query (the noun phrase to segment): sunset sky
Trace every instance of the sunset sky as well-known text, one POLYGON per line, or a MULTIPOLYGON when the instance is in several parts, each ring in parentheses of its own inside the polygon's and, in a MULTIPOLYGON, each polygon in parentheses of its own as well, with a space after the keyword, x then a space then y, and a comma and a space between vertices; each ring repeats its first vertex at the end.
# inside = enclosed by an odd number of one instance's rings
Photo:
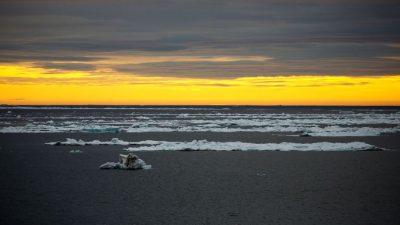
POLYGON ((217 105, 222 104, 245 105, 400 105, 400 4, 398 0, 205 0, 135 0, 129 1, 83 0, 0 0, 0 104, 120 104, 163 105, 190 104, 217 105))

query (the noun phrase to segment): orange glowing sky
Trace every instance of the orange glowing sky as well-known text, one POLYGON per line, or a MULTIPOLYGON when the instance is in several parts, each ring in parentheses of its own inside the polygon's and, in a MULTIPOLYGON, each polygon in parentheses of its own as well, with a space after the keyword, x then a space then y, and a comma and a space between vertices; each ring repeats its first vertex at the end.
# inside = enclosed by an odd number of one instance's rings
POLYGON ((0 2, 0 104, 34 105, 41 104, 145 105, 383 105, 400 105, 400 23, 400 2, 391 0, 328 0, 324 1, 312 0, 214 0, 210 1, 178 0, 127 1, 123 0, 82 0, 78 1, 60 0, 5 0, 0 2))
POLYGON ((0 69, 0 88, 1 92, 0 101, 4 104, 91 104, 106 105, 110 104, 171 105, 181 104, 206 105, 222 105, 226 104, 239 105, 400 105, 400 75, 376 77, 366 76, 281 76, 273 77, 264 76, 244 77, 229 79, 204 79, 164 77, 131 76, 112 74, 105 72, 92 73, 82 72, 62 72, 62 73, 39 68, 30 68, 23 65, 2 65, 0 69))

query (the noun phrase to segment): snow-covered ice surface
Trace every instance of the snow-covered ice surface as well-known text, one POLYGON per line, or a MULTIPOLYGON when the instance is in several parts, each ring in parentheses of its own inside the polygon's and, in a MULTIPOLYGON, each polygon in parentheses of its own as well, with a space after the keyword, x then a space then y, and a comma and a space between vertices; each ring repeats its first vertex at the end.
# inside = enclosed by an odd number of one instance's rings
POLYGON ((376 136, 400 132, 400 108, 376 108, 354 107, 350 108, 330 107, 296 107, 189 107, 105 107, 101 108, 95 107, 27 107, 0 107, 0 133, 118 133, 122 132, 133 133, 156 132, 248 132, 285 133, 281 135, 294 135, 307 134, 307 136, 376 136))
POLYGON ((188 142, 160 141, 150 140, 131 142, 121 140, 114 138, 110 141, 100 141, 96 140, 92 141, 86 141, 67 138, 67 140, 65 141, 50 142, 45 144, 54 145, 81 146, 96 145, 118 145, 125 146, 130 145, 134 147, 125 148, 126 151, 349 151, 372 150, 382 150, 375 146, 362 142, 350 142, 346 143, 332 142, 298 143, 285 142, 279 143, 249 143, 237 141, 233 142, 219 142, 203 140, 195 140, 188 142))
POLYGON ((67 138, 66 141, 49 142, 44 144, 53 145, 57 145, 72 146, 76 146, 95 145, 129 145, 132 143, 130 142, 123 141, 117 138, 113 138, 109 141, 101 141, 97 140, 89 141, 78 140, 70 138, 67 138))
POLYGON ((104 163, 99 166, 99 169, 121 169, 132 170, 143 169, 148 170, 146 169, 150 169, 153 167, 151 165, 144 163, 146 162, 131 153, 129 154, 135 157, 135 159, 129 163, 127 163, 127 156, 129 155, 124 155, 120 154, 120 161, 118 162, 108 162, 104 163))
POLYGON ((372 145, 362 142, 337 143, 327 142, 305 143, 291 143, 287 142, 277 143, 258 143, 230 142, 216 142, 204 140, 194 140, 190 142, 176 142, 162 141, 155 144, 133 147, 129 147, 124 150, 129 151, 192 151, 349 151, 372 150, 378 150, 378 148, 372 145))
MULTIPOLYGON (((99 167, 99 169, 129 169, 126 166, 118 162, 108 162, 101 164, 99 167)), ((143 160, 139 159, 138 166, 138 167, 134 169, 145 169, 143 170, 151 169, 152 167, 151 165, 147 165, 143 160)))

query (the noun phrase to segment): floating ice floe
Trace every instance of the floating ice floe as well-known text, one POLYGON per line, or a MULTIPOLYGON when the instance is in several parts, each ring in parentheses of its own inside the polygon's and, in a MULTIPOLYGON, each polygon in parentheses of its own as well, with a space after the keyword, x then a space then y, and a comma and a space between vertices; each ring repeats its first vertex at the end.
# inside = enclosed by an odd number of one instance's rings
POLYGON ((101 141, 97 140, 89 141, 84 141, 80 139, 79 140, 68 138, 67 137, 66 141, 49 142, 44 144, 60 146, 76 146, 95 145, 130 145, 130 142, 128 142, 121 140, 117 138, 113 138, 109 141, 101 141))
POLYGON ((48 143, 44 143, 48 145, 63 146, 80 146, 101 145, 120 145, 124 146, 131 145, 155 145, 160 144, 164 141, 159 141, 149 140, 133 142, 124 141, 117 138, 113 138, 109 141, 102 141, 96 140, 90 141, 86 141, 79 139, 66 138, 66 141, 46 142, 48 143))
POLYGON ((89 125, 78 125, 73 122, 69 121, 65 121, 64 123, 55 125, 54 121, 51 122, 49 121, 38 123, 28 123, 22 126, 12 126, 4 127, 0 128, 0 133, 63 133, 72 132, 95 133, 117 133, 122 130, 118 127, 114 126, 110 126, 106 127, 107 126, 89 125))
POLYGON ((190 115, 187 113, 182 113, 180 114, 179 114, 175 117, 180 118, 188 118, 190 115))
POLYGON ((131 153, 130 153, 126 155, 122 154, 119 155, 119 162, 107 162, 99 166, 100 169, 125 169, 129 170, 144 169, 150 169, 153 167, 152 166, 147 164, 141 159, 137 156, 131 153))
POLYGON ((287 132, 291 133, 296 132, 300 132, 309 134, 311 136, 329 136, 333 137, 338 136, 378 136, 383 134, 400 132, 400 127, 383 128, 375 127, 351 127, 329 126, 325 127, 311 126, 279 126, 257 127, 240 127, 236 124, 231 124, 226 127, 217 127, 220 125, 214 124, 206 124, 202 125, 192 126, 191 125, 173 128, 174 127, 139 127, 124 129, 125 132, 132 133, 155 132, 221 132, 225 133, 234 132, 262 132, 266 133, 273 132, 287 132))
POLYGON ((194 140, 190 142, 182 142, 162 141, 150 140, 131 142, 121 140, 117 138, 114 138, 109 141, 101 141, 97 140, 91 141, 86 141, 67 138, 66 141, 51 142, 45 143, 51 145, 83 146, 94 145, 121 145, 123 146, 134 145, 134 147, 129 147, 123 150, 130 151, 161 151, 165 150, 176 151, 348 151, 371 150, 381 150, 380 148, 363 142, 351 142, 347 143, 327 142, 303 143, 293 143, 289 142, 275 143, 249 143, 237 141, 235 142, 216 142, 204 140, 194 140))
MULTIPOLYGON (((347 113, 331 113, 336 110, 324 110, 328 113, 272 113, 268 112, 258 113, 244 113, 228 111, 221 111, 219 107, 213 114, 209 111, 175 111, 186 108, 179 107, 163 108, 169 111, 158 111, 159 108, 137 107, 146 111, 134 111, 129 114, 117 111, 112 107, 100 108, 82 108, 70 107, 75 110, 98 109, 112 109, 97 113, 86 112, 81 114, 74 111, 66 110, 57 111, 57 113, 48 114, 35 112, 22 114, 24 119, 19 119, 11 115, 0 118, 0 133, 69 133, 73 132, 94 133, 116 133, 121 132, 132 133, 155 132, 252 132, 275 133, 292 133, 292 135, 306 134, 312 136, 378 136, 383 134, 400 132, 400 110, 366 110, 361 112, 345 111, 347 113)), ((20 109, 69 109, 65 107, 23 107, 20 109)), ((198 110, 203 110, 206 108, 192 108, 198 110)), ((14 106, 9 109, 18 109, 14 106)), ((115 109, 122 109, 117 106, 115 109)), ((137 108, 128 108, 133 110, 137 108)))
POLYGON ((69 153, 74 154, 79 153, 83 153, 83 151, 79 150, 70 150, 69 153))
MULTIPOLYGON (((157 132, 221 132, 225 133, 234 132, 260 132, 267 133, 274 132, 297 133, 306 133, 312 136, 378 136, 383 134, 396 133, 400 132, 400 126, 392 127, 352 127, 330 126, 320 127, 316 125, 294 125, 290 126, 272 125, 263 127, 259 126, 252 127, 244 126, 234 123, 221 125, 217 123, 195 124, 167 124, 171 127, 165 127, 166 123, 161 123, 158 125, 153 125, 139 124, 132 127, 119 128, 117 127, 93 127, 73 125, 60 125, 60 126, 40 124, 28 124, 24 126, 12 126, 0 128, 0 133, 62 133, 73 132, 96 133, 116 133, 121 132, 134 133, 157 132)), ((10 123, 2 123, 6 125, 10 123)))
POLYGON ((98 128, 94 127, 96 128, 85 128, 81 129, 82 132, 89 133, 119 133, 120 131, 120 129, 118 128, 113 128, 115 127, 109 128, 98 128))
POLYGON ((332 126, 328 126, 323 128, 315 127, 308 128, 299 136, 311 136, 330 137, 334 137, 357 136, 379 136, 383 134, 394 133, 400 132, 400 128, 398 125, 397 127, 385 128, 363 127, 346 127, 332 126))
POLYGON ((149 120, 150 118, 146 116, 138 116, 134 118, 137 118, 135 119, 144 120, 149 120))
POLYGON ((305 143, 292 143, 288 142, 276 143, 259 143, 231 142, 216 142, 204 140, 194 140, 190 142, 180 142, 158 141, 150 141, 146 141, 151 145, 146 145, 134 147, 129 147, 124 150, 129 151, 203 151, 349 151, 372 150, 380 150, 380 149, 372 145, 362 142, 337 143, 327 142, 305 143))

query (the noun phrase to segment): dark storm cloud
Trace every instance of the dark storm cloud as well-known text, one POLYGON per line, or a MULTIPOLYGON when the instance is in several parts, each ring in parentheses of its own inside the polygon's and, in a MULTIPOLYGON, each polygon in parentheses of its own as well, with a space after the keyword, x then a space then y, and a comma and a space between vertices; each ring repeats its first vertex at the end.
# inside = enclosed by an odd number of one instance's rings
POLYGON ((29 55, 0 55, 0 62, 21 62, 42 61, 76 61, 87 62, 101 60, 106 59, 103 57, 94 57, 74 56, 64 56, 44 55, 35 55, 31 54, 29 55))
POLYGON ((375 59, 366 59, 354 60, 350 58, 345 58, 340 60, 336 59, 328 59, 312 60, 312 64, 307 60, 274 60, 263 62, 251 62, 247 61, 231 62, 166 62, 154 63, 132 64, 125 64, 113 66, 116 71, 129 74, 137 74, 151 76, 163 75, 177 77, 192 77, 215 78, 232 78, 250 76, 272 76, 276 75, 281 76, 304 75, 319 75, 323 74, 332 75, 347 75, 351 76, 378 75, 391 74, 386 71, 396 71, 399 66, 399 61, 395 60, 375 59))
POLYGON ((27 51, 66 51, 89 52, 109 52, 125 50, 144 51, 175 51, 185 49, 185 47, 177 45, 173 45, 165 44, 159 42, 149 41, 137 41, 133 42, 125 41, 119 41, 115 43, 110 42, 106 41, 96 40, 59 40, 55 41, 37 41, 33 43, 28 43, 21 45, 16 44, 4 46, 0 45, 0 49, 7 49, 27 51))
MULTIPOLYGON (((392 45, 400 43, 400 5, 398 1, 384 0, 282 0, 207 0, 203 1, 185 0, 156 0, 118 1, 96 0, 70 1, 56 0, 16 0, 0 2, 0 62, 16 62, 30 60, 41 64, 68 61, 95 62, 102 59, 103 54, 118 55, 120 51, 125 54, 155 56, 255 56, 271 57, 275 59, 267 62, 170 62, 112 65, 114 69, 121 72, 131 73, 202 77, 216 77, 299 74, 322 74, 371 75, 400 74, 400 67, 397 62, 387 57, 400 57, 400 48, 396 48, 392 45)), ((81 69, 96 69, 94 66, 81 69)))

